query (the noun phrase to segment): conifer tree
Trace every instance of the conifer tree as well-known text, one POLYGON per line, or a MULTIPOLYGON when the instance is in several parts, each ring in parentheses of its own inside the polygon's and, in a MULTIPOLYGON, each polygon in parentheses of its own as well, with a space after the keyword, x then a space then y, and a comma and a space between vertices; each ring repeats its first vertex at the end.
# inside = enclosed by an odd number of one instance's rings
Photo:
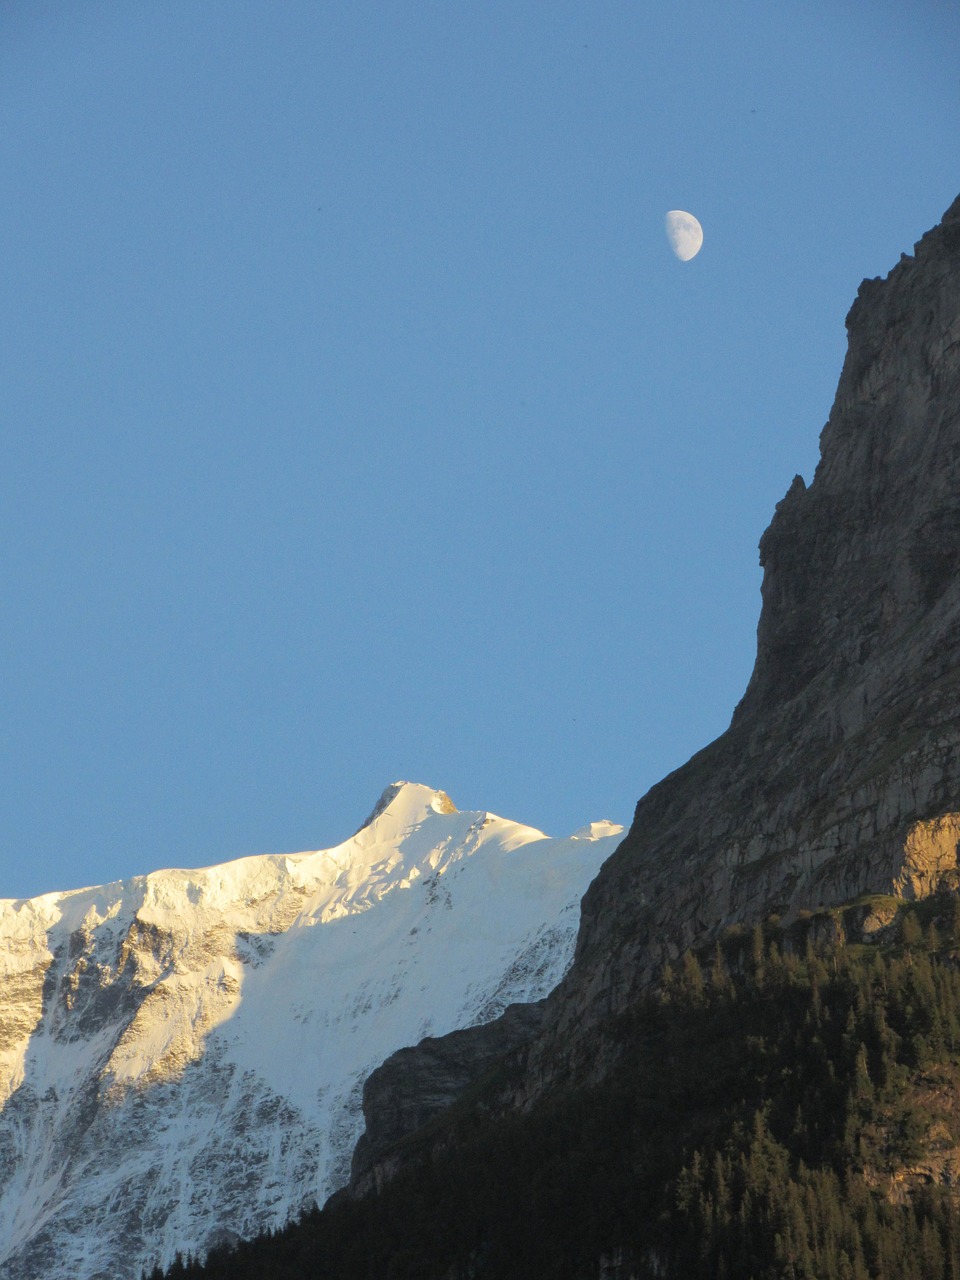
POLYGON ((702 971, 696 955, 692 950, 688 949, 683 954, 681 961, 681 985, 683 993, 686 997, 696 1003, 702 1000, 704 992, 704 984, 702 971))
POLYGON ((908 951, 916 948, 919 944, 922 936, 920 926, 914 911, 908 908, 902 914, 900 929, 901 942, 908 951))

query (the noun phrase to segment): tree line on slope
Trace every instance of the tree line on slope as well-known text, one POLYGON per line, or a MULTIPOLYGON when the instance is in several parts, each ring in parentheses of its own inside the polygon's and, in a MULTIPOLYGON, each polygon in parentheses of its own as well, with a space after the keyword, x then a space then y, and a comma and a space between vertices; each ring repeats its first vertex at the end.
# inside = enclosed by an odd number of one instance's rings
POLYGON ((610 1023, 603 1035, 617 1047, 616 1064, 599 1086, 550 1096, 531 1113, 492 1120, 469 1101, 454 1106, 445 1122, 449 1141, 366 1200, 337 1199, 280 1232, 213 1250, 205 1262, 180 1258, 147 1280, 547 1280, 593 1278, 652 1280, 960 1280, 960 1210, 938 1173, 960 1144, 960 899, 952 892, 902 910, 882 942, 848 945, 839 913, 805 922, 786 935, 775 920, 749 934, 731 930, 708 955, 687 952, 630 1014, 610 1023))

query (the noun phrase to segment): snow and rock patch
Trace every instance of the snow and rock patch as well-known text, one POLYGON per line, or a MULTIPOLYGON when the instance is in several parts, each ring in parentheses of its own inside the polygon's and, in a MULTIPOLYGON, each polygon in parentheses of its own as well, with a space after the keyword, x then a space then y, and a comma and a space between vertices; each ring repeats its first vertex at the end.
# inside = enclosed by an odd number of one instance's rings
POLYGON ((360 1129, 362 1085, 374 1067, 403 1045, 496 1018, 510 1002, 539 1000, 560 980, 572 957, 583 891, 622 834, 612 823, 595 823, 562 840, 484 812, 459 812, 444 792, 408 782, 390 786, 355 836, 331 849, 291 855, 261 855, 196 870, 164 870, 125 882, 18 902, 0 899, 0 1276, 5 1280, 90 1280, 101 1273, 125 1280, 180 1251, 202 1252, 223 1235, 246 1236, 280 1224, 345 1182, 360 1129))

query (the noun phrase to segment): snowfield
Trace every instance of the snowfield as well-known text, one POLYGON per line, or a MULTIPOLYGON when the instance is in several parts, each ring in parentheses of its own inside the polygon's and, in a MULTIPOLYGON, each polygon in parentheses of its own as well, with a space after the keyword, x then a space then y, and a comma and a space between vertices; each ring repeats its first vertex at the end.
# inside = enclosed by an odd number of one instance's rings
POLYGON ((361 1125, 361 1085, 371 1070, 399 1047, 494 1018, 511 1002, 540 999, 559 981, 572 959, 582 893, 621 838, 622 828, 600 821, 562 840, 484 812, 459 813, 444 793, 409 782, 389 787, 366 824, 350 839, 328 851, 251 857, 200 870, 165 870, 125 882, 22 901, 0 900, 0 1277, 6 1280, 138 1280, 142 1268, 281 1224, 344 1184, 361 1125))

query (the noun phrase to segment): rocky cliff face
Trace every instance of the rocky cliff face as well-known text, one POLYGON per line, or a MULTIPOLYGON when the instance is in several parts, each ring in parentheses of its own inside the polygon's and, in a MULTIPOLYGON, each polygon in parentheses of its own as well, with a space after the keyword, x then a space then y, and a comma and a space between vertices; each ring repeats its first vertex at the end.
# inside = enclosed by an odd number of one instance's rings
POLYGON ((401 1045, 494 1019, 512 1002, 538 1001, 558 981, 572 957, 581 892, 620 838, 620 827, 598 822, 563 840, 486 813, 459 813, 444 793, 410 783, 391 786, 360 831, 341 845, 314 853, 254 857, 200 870, 163 871, 117 884, 21 901, 0 901, 0 1278, 12 1280, 136 1280, 144 1266, 280 1225, 345 1182, 361 1122, 361 1086, 372 1068, 401 1045))
MULTIPOLYGON (((641 799, 630 832, 584 897, 575 964, 547 1005, 521 1074, 504 1094, 504 1105, 527 1105, 553 1084, 589 1081, 604 1071, 603 1020, 625 1009, 665 960, 735 924, 847 902, 867 892, 919 897, 957 876, 960 829, 960 199, 885 279, 865 281, 848 316, 849 348, 830 418, 822 433, 820 462, 810 488, 795 478, 759 545, 764 573, 755 670, 729 730, 641 799)), ((378 1127, 376 1091, 371 1091, 369 1124, 378 1127)))
MULTIPOLYGON (((956 874, 960 832, 960 199, 885 279, 865 281, 847 318, 849 346, 832 411, 821 437, 821 459, 809 489, 796 477, 761 540, 762 603, 755 670, 728 732, 651 790, 639 803, 630 833, 586 894, 575 965, 554 1002, 547 1034, 553 1054, 565 1031, 578 1042, 602 1014, 624 1008, 663 959, 733 923, 845 902, 869 891, 922 897, 956 874)), ((536 1058, 549 1076, 546 1049, 536 1058)))

